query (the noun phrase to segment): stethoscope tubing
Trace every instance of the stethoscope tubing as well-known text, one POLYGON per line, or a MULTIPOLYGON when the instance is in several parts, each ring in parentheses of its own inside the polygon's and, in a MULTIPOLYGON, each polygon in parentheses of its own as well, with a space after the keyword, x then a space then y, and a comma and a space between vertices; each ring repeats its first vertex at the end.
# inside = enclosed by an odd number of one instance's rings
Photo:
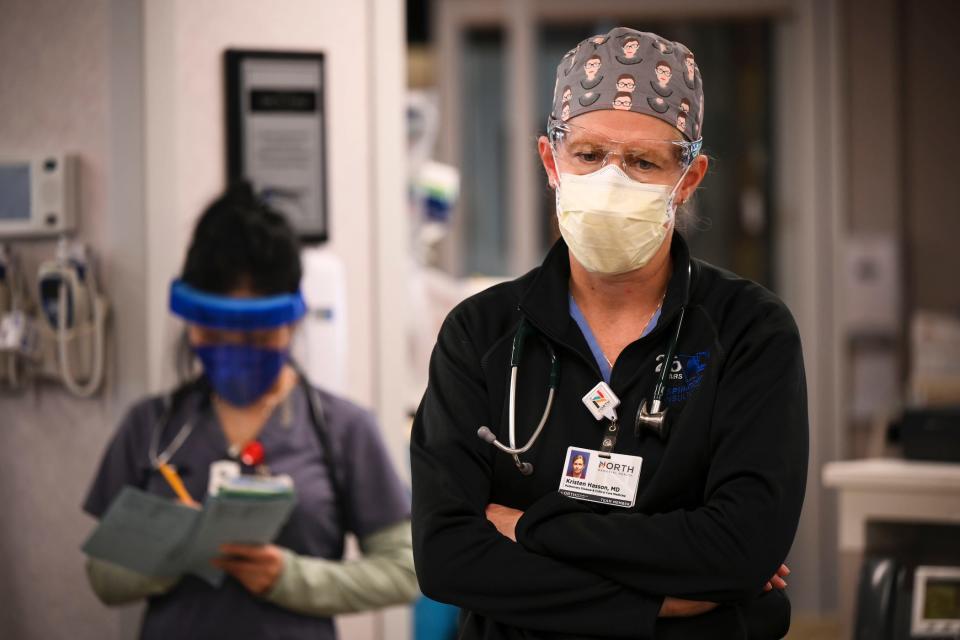
MULTIPOLYGON (((555 387, 550 387, 544 411, 535 430, 524 446, 516 448, 515 433, 515 402, 517 371, 517 367, 512 367, 510 392, 509 447, 496 440, 490 442, 502 451, 515 457, 528 451, 536 441, 545 426, 550 414, 556 391, 555 387)), ((487 427, 481 429, 486 429, 485 433, 491 433, 487 427)))
MULTIPOLYGON (((522 448, 516 446, 516 391, 519 367, 524 342, 527 334, 533 330, 525 318, 521 318, 518 328, 513 340, 510 361, 511 367, 508 424, 508 434, 510 446, 503 445, 487 426, 481 426, 477 432, 478 437, 491 444, 504 453, 511 455, 517 467, 523 475, 532 475, 533 467, 531 463, 520 460, 519 456, 530 450, 539 437, 549 417, 559 382, 559 367, 556 353, 544 336, 540 336, 548 350, 551 360, 550 386, 544 411, 536 428, 522 448)), ((684 302, 680 309, 676 325, 671 335, 657 382, 654 388, 652 401, 648 412, 646 402, 642 401, 637 420, 654 424, 654 429, 663 439, 665 436, 664 423, 666 412, 662 407, 668 378, 678 343, 689 298, 690 279, 692 275, 691 262, 687 262, 687 278, 684 302)))
POLYGON ((513 340, 511 352, 511 373, 509 399, 508 435, 510 446, 502 444, 487 426, 481 426, 476 433, 479 437, 512 457, 517 467, 523 475, 530 475, 533 469, 532 464, 520 460, 519 456, 529 450, 536 442, 544 428, 550 414, 559 382, 559 368, 557 356, 549 342, 542 338, 551 360, 551 368, 548 395, 543 412, 536 428, 523 447, 516 447, 516 392, 520 359, 522 354, 523 343, 527 334, 532 331, 526 320, 522 318, 513 340))
POLYGON ((664 361, 657 384, 655 385, 651 405, 651 410, 655 413, 659 412, 665 393, 666 383, 671 367, 683 322, 686 306, 680 308, 679 317, 674 332, 668 344, 668 349, 665 355, 664 361))

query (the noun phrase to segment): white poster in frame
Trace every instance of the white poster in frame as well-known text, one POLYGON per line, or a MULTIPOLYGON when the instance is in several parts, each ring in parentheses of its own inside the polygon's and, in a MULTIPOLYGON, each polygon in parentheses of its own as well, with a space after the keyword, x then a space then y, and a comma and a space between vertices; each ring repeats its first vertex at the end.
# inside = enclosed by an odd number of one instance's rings
POLYGON ((229 49, 224 53, 227 156, 227 174, 230 181, 249 180, 258 194, 270 205, 285 214, 304 242, 317 243, 329 240, 325 151, 326 143, 324 96, 324 55, 319 52, 294 52, 229 49))

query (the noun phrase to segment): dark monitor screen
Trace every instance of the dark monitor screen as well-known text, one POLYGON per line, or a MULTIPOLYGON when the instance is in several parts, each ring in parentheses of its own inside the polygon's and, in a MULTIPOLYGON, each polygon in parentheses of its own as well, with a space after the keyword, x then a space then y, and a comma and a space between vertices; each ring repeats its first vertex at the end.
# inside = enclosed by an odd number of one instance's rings
POLYGON ((317 109, 317 95, 316 91, 300 90, 271 90, 255 89, 250 92, 250 112, 316 113, 317 109))
POLYGON ((927 580, 924 601, 924 619, 948 620, 960 619, 960 579, 944 579, 932 578, 927 580))
POLYGON ((0 164, 0 223, 7 221, 28 221, 31 216, 30 164, 0 164))

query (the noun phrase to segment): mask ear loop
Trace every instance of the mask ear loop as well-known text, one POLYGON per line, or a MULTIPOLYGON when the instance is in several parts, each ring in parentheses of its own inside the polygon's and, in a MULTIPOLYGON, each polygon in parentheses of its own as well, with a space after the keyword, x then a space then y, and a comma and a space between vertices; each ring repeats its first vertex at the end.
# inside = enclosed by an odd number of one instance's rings
POLYGON ((555 193, 555 205, 556 215, 560 217, 560 172, 558 164, 553 140, 550 140, 550 153, 554 163, 555 179, 555 184, 552 185, 555 193))
POLYGON ((702 138, 692 142, 686 152, 691 155, 685 156, 686 160, 686 165, 681 176, 670 193, 668 200, 668 206, 671 210, 671 216, 675 214, 676 207, 674 205, 674 199, 679 188, 690 169, 694 161, 699 154, 702 144, 702 138))
POLYGON ((548 127, 547 138, 555 173, 555 182, 551 185, 557 193, 559 192, 560 182, 560 174, 555 145, 557 144, 554 138, 557 134, 548 127))
POLYGON ((686 166, 683 172, 668 196, 667 207, 670 212, 671 219, 675 218, 677 205, 674 201, 679 188, 693 164, 692 159, 686 166))

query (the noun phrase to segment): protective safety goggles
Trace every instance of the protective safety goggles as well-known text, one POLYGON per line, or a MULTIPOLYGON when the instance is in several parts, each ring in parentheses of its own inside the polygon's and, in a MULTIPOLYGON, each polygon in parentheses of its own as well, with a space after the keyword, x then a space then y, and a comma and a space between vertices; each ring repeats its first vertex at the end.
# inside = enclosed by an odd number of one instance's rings
POLYGON ((584 175, 598 170, 615 161, 629 177, 640 182, 654 184, 672 184, 700 152, 702 139, 696 141, 651 139, 616 140, 586 128, 569 123, 557 122, 548 127, 548 136, 556 158, 562 165, 559 169, 563 172, 584 175))
POLYGON ((298 321, 306 312, 306 306, 301 292, 253 298, 240 298, 211 294, 197 290, 180 280, 172 282, 170 293, 170 311, 188 322, 207 328, 229 331, 254 331, 271 329, 298 321))

